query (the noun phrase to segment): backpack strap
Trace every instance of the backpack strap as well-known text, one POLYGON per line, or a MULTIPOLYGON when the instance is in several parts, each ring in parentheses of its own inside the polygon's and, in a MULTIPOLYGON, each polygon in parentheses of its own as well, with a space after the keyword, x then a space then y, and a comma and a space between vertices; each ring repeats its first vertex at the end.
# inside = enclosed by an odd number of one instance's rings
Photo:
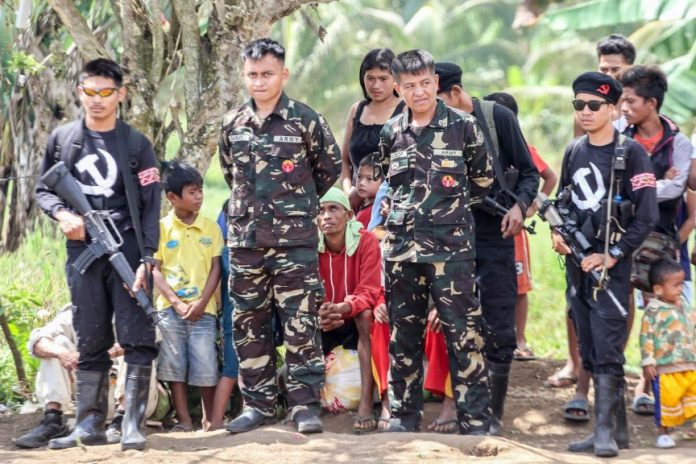
POLYGON ((54 164, 63 161, 66 165, 68 170, 72 170, 76 160, 81 152, 84 141, 84 119, 80 119, 66 124, 58 129, 56 143, 54 150, 54 164))
POLYGON ((566 156, 562 162, 561 166, 562 170, 562 177, 561 181, 562 185, 567 185, 570 183, 569 172, 571 166, 581 146, 587 138, 587 134, 585 134, 574 139, 571 145, 570 152, 566 156))
POLYGON ((139 196, 135 182, 133 173, 137 171, 137 165, 133 167, 132 159, 137 159, 138 151, 137 151, 138 134, 128 125, 118 118, 117 123, 117 137, 118 161, 122 176, 128 204, 129 210, 135 231, 139 251, 141 258, 145 256, 144 243, 140 214, 140 203, 139 196))
POLYGON ((493 145, 495 151, 496 157, 500 153, 500 149, 498 139, 497 132, 494 121, 494 117, 493 112, 494 112, 495 102, 484 100, 483 101, 475 100, 479 102, 482 113, 483 118, 493 145))
POLYGON ((475 98, 472 100, 476 119, 479 121, 482 131, 487 149, 491 155, 493 168, 495 177, 502 191, 511 197, 525 210, 526 206, 508 186, 504 171, 500 163, 498 138, 493 115, 493 110, 496 103, 489 101, 481 101, 475 98))

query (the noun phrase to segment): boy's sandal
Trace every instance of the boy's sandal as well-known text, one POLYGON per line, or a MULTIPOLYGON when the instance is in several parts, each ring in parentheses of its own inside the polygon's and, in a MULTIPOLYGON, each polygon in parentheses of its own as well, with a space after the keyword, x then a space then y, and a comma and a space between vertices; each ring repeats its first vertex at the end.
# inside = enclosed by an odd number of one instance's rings
POLYGON ((353 419, 353 423, 352 430, 354 434, 359 435, 372 432, 378 429, 378 422, 374 416, 369 416, 363 417, 356 415, 353 419))
POLYGON ((674 441, 669 435, 664 434, 659 436, 658 435, 655 446, 661 449, 674 448, 676 445, 674 441))
POLYGON ((526 346, 517 347, 513 353, 514 359, 519 361, 534 360, 536 359, 536 357, 531 346, 525 345, 526 346))
POLYGON ((574 399, 567 402, 564 407, 564 411, 563 416, 565 420, 576 422, 585 422, 589 421, 590 417, 590 413, 589 406, 587 400, 583 399, 574 399))
POLYGON ((380 417, 377 422, 378 422, 377 430, 380 432, 383 432, 388 430, 390 426, 390 418, 388 418, 380 417))
POLYGON ((652 416, 655 412, 655 407, 654 400, 650 397, 644 394, 640 394, 642 395, 635 396, 632 405, 632 410, 635 414, 640 415, 652 416))

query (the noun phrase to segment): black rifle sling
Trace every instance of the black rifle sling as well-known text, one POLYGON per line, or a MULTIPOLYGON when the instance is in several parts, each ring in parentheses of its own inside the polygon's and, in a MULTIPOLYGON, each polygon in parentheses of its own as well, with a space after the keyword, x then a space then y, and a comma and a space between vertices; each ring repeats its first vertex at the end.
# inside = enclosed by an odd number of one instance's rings
POLYGON ((487 149, 491 155, 494 175, 502 191, 508 195, 525 210, 525 205, 509 187, 507 183, 503 169, 500 163, 499 153, 496 148, 498 144, 493 142, 491 132, 491 127, 497 139, 497 131, 495 131, 492 109, 496 103, 486 101, 482 102, 474 98, 472 99, 475 116, 482 131, 487 149), (486 112, 482 109, 482 104, 490 105, 489 117, 490 121, 486 120, 486 112))
POLYGON ((145 256, 144 244, 141 223, 139 201, 139 195, 133 177, 132 169, 130 165, 130 158, 136 153, 130 153, 126 150, 136 148, 130 143, 126 144, 126 141, 133 137, 133 131, 122 121, 118 118, 117 123, 117 139, 118 159, 127 199, 129 210, 135 231, 139 251, 141 258, 145 256))

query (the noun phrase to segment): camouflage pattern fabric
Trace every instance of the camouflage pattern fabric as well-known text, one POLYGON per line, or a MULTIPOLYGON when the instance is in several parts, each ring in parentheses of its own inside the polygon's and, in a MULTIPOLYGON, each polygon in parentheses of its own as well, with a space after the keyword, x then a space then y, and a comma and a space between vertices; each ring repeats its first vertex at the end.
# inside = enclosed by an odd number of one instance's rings
POLYGON ((274 415, 278 389, 276 382, 275 348, 272 326, 272 316, 275 308, 283 326, 288 372, 288 409, 319 404, 319 393, 324 381, 324 364, 322 358, 320 332, 318 328, 318 308, 323 300, 323 292, 318 273, 318 257, 316 248, 292 247, 294 248, 230 249, 230 293, 234 307, 233 320, 233 337, 240 364, 240 379, 245 405, 268 416, 274 415))
POLYGON ((641 366, 654 365, 658 367, 678 365, 696 365, 696 311, 683 300, 681 307, 652 298, 645 309, 642 320, 640 336, 641 358, 641 366))
POLYGON ((380 135, 380 149, 381 161, 389 187, 387 193, 390 203, 390 212, 385 222, 388 233, 383 255, 387 261, 432 262, 474 260, 474 221, 469 206, 481 201, 493 184, 494 176, 490 156, 486 150, 482 133, 473 115, 447 107, 439 98, 436 113, 428 126, 415 130, 410 126, 410 111, 403 112, 386 123, 380 135))
POLYGON ((228 212, 228 247, 250 248, 299 246, 316 248, 318 237, 314 220, 318 213, 318 200, 338 179, 341 168, 340 152, 331 131, 322 116, 304 104, 290 99, 283 93, 274 111, 263 121, 256 115, 252 99, 224 117, 219 147, 222 171, 231 190, 228 212))
POLYGON ((401 419, 401 423, 410 428, 419 429, 423 404, 423 393, 422 389, 424 338, 428 307, 428 296, 432 295, 441 323, 450 356, 450 368, 460 432, 465 433, 487 431, 490 423, 490 397, 487 381, 487 371, 482 353, 483 346, 481 308, 474 292, 474 262, 470 260, 461 261, 428 263, 386 262, 386 292, 391 330, 390 350, 391 362, 390 398, 394 417, 401 419))

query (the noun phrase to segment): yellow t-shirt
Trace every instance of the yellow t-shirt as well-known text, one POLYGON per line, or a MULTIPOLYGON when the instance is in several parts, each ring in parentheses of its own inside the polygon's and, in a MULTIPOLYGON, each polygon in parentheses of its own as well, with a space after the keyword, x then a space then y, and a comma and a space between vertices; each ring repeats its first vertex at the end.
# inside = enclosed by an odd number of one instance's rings
MULTIPOLYGON (((189 302, 200 299, 212 266, 212 259, 220 256, 224 245, 221 232, 219 226, 199 213, 191 225, 185 224, 172 211, 160 220, 160 232, 159 247, 154 256, 161 264, 161 271, 168 284, 182 301, 189 302)), ((171 306, 168 300, 159 294, 156 300, 156 306, 158 310, 164 310, 171 306)), ((217 314, 216 300, 212 296, 206 307, 205 312, 213 315, 217 314)))

